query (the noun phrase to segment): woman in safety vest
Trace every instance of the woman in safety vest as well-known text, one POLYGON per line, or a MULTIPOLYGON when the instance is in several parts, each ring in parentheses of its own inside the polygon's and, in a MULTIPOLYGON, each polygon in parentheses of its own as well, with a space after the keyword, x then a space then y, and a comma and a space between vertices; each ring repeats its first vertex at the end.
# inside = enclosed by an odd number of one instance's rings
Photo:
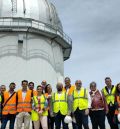
POLYGON ((35 129, 39 129, 40 128, 40 124, 41 122, 42 129, 48 129, 47 119, 48 113, 48 109, 47 111, 48 105, 47 101, 43 93, 42 86, 40 85, 38 86, 37 87, 37 96, 33 96, 33 104, 32 108, 33 108, 31 116, 32 118, 33 124, 34 122, 34 127, 35 129))

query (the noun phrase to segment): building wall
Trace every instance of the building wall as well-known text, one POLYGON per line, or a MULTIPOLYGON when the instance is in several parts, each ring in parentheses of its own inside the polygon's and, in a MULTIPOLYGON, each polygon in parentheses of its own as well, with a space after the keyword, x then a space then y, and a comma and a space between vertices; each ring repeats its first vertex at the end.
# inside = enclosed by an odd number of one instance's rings
POLYGON ((0 36, 0 84, 4 84, 8 85, 9 83, 14 81, 18 86, 19 89, 20 87, 21 80, 26 79, 29 81, 33 81, 36 85, 40 84, 42 80, 46 79, 48 83, 52 84, 53 87, 55 87, 57 81, 61 81, 63 82, 64 71, 64 67, 63 54, 62 49, 60 45, 54 41, 42 36, 28 33, 6 32, 2 33, 1 31, 0 36), (19 44, 18 42, 19 39, 19 44))

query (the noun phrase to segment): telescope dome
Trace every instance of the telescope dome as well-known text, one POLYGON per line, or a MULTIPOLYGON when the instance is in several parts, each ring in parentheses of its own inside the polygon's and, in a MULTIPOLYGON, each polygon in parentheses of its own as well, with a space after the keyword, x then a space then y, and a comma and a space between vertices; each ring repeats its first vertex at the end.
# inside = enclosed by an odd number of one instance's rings
POLYGON ((17 17, 28 18, 40 21, 41 22, 43 22, 51 25, 56 28, 60 30, 62 30, 62 27, 61 22, 58 16, 55 6, 53 4, 46 0, 0 0, 0 17, 17 17))

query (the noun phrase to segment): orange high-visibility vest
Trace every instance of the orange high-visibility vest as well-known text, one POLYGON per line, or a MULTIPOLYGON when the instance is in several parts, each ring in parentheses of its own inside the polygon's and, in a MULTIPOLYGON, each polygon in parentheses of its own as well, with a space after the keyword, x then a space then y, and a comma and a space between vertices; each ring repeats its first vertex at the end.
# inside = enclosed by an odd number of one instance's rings
POLYGON ((14 93, 14 95, 12 96, 8 102, 6 103, 6 101, 9 99, 9 97, 11 96, 10 93, 7 91, 4 92, 4 103, 3 103, 3 106, 5 104, 4 108, 2 109, 2 113, 3 115, 7 115, 7 114, 16 114, 17 109, 16 109, 16 93, 14 93), (6 103, 6 104, 5 103, 6 103))
POLYGON ((22 94, 22 90, 20 90, 16 93, 18 94, 18 99, 17 112, 31 112, 32 108, 32 102, 31 104, 32 100, 32 91, 31 90, 27 90, 25 99, 23 102, 22 94))
MULTIPOLYGON (((120 107, 120 96, 116 96, 116 101, 118 105, 119 109, 120 107)), ((117 108, 115 111, 115 114, 119 114, 120 112, 120 110, 119 112, 117 108)))
POLYGON ((35 90, 31 91, 33 92, 33 96, 37 96, 37 91, 35 90))
MULTIPOLYGON (((75 88, 74 84, 73 86, 72 84, 68 91, 68 95, 72 95, 73 92, 75 88)), ((66 91, 65 87, 64 86, 63 91, 67 92, 66 91)))

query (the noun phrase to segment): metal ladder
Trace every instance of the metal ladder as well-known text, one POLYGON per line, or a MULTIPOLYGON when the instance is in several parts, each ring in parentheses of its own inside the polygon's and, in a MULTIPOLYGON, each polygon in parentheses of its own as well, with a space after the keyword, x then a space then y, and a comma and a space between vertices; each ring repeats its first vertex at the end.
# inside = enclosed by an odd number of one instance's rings
POLYGON ((11 0, 12 4, 12 13, 15 14, 17 13, 17 0, 11 0))

